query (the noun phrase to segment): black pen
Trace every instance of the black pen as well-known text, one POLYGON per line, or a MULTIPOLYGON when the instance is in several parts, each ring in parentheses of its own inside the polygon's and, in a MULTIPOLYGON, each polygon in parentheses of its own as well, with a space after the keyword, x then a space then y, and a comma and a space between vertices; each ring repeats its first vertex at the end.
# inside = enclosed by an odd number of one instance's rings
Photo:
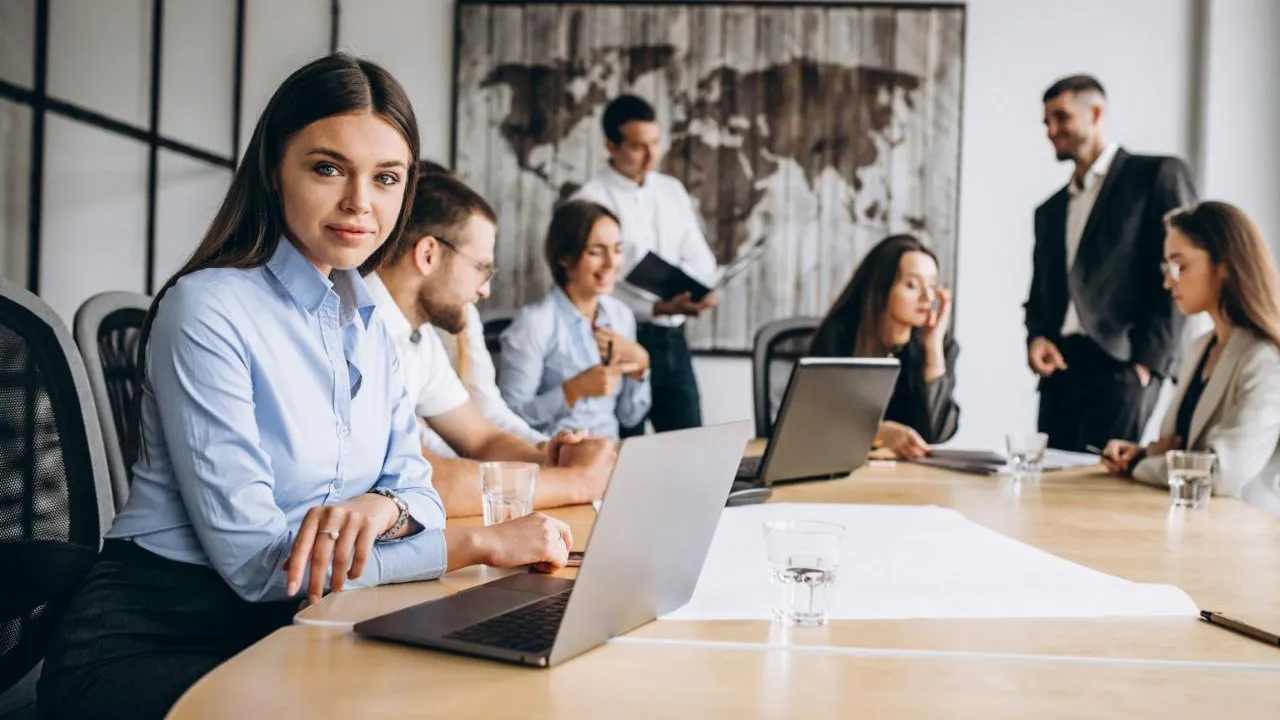
POLYGON ((606 349, 604 355, 602 359, 604 365, 610 365, 611 363, 613 348, 613 342, 611 338, 607 344, 606 349))
POLYGON ((1210 611, 1200 611, 1201 618, 1205 621, 1270 645, 1280 647, 1280 636, 1257 628, 1219 613, 1210 611))

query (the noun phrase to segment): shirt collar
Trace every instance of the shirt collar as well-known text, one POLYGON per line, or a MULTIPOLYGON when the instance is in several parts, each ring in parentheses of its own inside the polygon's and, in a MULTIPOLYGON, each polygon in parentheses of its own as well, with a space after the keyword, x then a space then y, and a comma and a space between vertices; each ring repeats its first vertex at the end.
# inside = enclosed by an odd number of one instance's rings
POLYGON ((309 314, 316 314, 331 290, 339 297, 339 317, 341 324, 346 325, 358 314, 367 328, 376 304, 356 270, 334 270, 329 278, 324 277, 310 261, 306 259, 288 239, 282 236, 278 241, 276 249, 266 266, 294 300, 309 314))
POLYGON ((373 298, 390 334, 395 338, 403 338, 412 335, 414 329, 392 296, 389 290, 375 271, 364 278, 368 291, 373 298))
MULTIPOLYGON (((560 286, 553 286, 550 292, 560 312, 575 320, 593 324, 591 319, 585 318, 560 286)), ((611 327, 604 295, 599 300, 597 307, 597 314, 594 324, 603 327, 611 327)))
POLYGON ((611 164, 607 163, 602 174, 603 179, 609 184, 623 190, 634 192, 643 190, 651 185, 650 180, 646 175, 646 182, 642 184, 636 182, 618 172, 611 164))
POLYGON ((1118 143, 1112 142, 1107 144, 1086 172, 1082 181, 1083 188, 1078 188, 1073 178, 1069 184, 1070 192, 1074 195, 1090 189, 1097 183, 1102 181, 1109 171, 1110 167, 1119 148, 1118 143))

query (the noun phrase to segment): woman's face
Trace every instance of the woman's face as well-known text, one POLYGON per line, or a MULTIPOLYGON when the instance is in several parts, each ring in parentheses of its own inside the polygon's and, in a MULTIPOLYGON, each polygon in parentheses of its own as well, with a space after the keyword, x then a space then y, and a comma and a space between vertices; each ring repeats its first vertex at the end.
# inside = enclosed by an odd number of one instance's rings
POLYGON ((611 293, 616 283, 623 260, 623 255, 620 228, 616 222, 606 217, 602 217, 595 222, 583 253, 575 264, 567 268, 567 286, 577 289, 580 294, 604 295, 611 293))
POLYGON ((352 269, 360 266, 386 239, 395 226, 404 198, 410 155, 408 143, 395 127, 378 115, 368 110, 331 116, 311 123, 289 140, 277 173, 286 226, 292 242, 306 258, 326 276, 334 269, 352 269))
POLYGON ((1162 266, 1164 274, 1164 285, 1183 314, 1190 315, 1219 308, 1223 281, 1223 274, 1204 249, 1195 246, 1185 234, 1172 227, 1167 233, 1165 241, 1165 260, 1162 266))
POLYGON ((926 324, 938 294, 938 268, 936 262, 925 252, 911 251, 904 254, 900 260, 897 279, 890 290, 886 308, 889 319, 896 323, 913 327, 921 327, 926 324))

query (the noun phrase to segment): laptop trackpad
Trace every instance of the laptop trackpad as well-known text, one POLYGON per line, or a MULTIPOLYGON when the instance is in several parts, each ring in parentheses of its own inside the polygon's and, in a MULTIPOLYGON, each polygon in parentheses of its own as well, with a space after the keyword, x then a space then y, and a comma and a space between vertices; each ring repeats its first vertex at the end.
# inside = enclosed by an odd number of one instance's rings
POLYGON ((517 573, 417 607, 411 619, 416 631, 430 635, 444 635, 571 588, 573 581, 534 573, 517 573))

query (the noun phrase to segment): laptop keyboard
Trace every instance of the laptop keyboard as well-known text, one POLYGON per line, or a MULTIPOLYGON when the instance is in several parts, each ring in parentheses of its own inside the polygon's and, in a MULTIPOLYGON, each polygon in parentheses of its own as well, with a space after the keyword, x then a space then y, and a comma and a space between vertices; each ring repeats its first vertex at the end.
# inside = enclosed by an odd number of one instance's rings
POLYGON ((744 457, 740 461, 736 475, 736 478, 743 479, 756 479, 759 475, 763 458, 759 456, 754 457, 744 457))
POLYGON ((565 591, 534 603, 488 619, 445 635, 445 638, 522 652, 537 653, 548 651, 553 643, 570 596, 570 591, 565 591))

